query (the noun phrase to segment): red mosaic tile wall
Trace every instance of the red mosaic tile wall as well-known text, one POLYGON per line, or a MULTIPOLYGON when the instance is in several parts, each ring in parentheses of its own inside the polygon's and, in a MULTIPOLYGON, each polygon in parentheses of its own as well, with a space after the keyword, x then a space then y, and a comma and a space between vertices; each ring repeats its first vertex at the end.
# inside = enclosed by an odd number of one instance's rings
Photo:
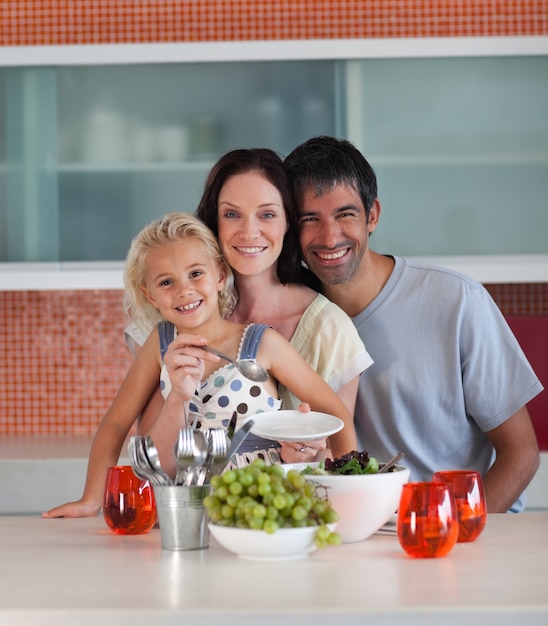
MULTIPOLYGON (((115 290, 94 291, 0 291, 0 435, 12 434, 93 434, 101 418, 108 408, 132 360, 123 340, 124 321, 121 304, 122 292, 115 290)), ((548 283, 487 285, 488 289, 508 318, 544 385, 548 388, 548 283)), ((530 410, 543 448, 548 449, 548 392, 544 391, 530 410)))
POLYGON ((422 1, 400 0, 258 0, 141 0, 137 1, 101 0, 1 0, 0 5, 0 41, 2 45, 23 45, 255 40, 412 37, 504 36, 543 35, 548 34, 548 8, 546 0, 428 0, 422 1))
POLYGON ((122 291, 0 291, 0 430, 0 434, 92 434, 109 406, 132 360, 131 354, 125 346, 123 335, 124 321, 122 309, 122 291))

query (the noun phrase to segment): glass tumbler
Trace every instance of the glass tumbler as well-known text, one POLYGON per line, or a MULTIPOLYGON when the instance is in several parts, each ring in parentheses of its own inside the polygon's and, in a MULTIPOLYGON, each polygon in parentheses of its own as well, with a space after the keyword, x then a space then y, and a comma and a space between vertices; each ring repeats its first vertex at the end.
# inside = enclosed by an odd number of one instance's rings
POLYGON ((401 546, 410 557, 417 558, 425 558, 442 557, 448 554, 457 541, 458 531, 458 522, 454 497, 450 486, 444 483, 432 482, 413 482, 403 485, 398 512, 397 525, 398 538, 401 546))
POLYGON ((480 472, 470 470, 447 470, 434 473, 433 481, 448 483, 452 488, 456 503, 459 526, 458 542, 472 542, 481 534, 486 523, 487 515, 483 483, 480 472))
POLYGON ((103 515, 106 523, 115 534, 140 534, 147 533, 154 525, 156 521, 156 508, 153 489, 148 481, 140 479, 135 475, 131 466, 113 466, 108 469, 105 488, 103 507, 103 515))

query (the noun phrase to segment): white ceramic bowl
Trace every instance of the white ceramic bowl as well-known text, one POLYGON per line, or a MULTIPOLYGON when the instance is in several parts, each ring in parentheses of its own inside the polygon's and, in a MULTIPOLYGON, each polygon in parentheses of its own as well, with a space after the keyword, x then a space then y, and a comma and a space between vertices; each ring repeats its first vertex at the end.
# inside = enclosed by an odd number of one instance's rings
MULTIPOLYGON (((332 504, 333 509, 339 514, 339 520, 337 524, 337 531, 341 536, 344 543, 361 541, 369 537, 390 520, 398 508, 402 486, 409 481, 410 470, 397 464, 396 471, 378 474, 350 475, 307 475, 306 478, 324 486, 328 489, 328 497, 332 504)), ((308 466, 317 466, 319 463, 297 463, 283 465, 286 471, 293 469, 300 471, 308 466)))
MULTIPOLYGON (((287 528, 282 528, 271 534, 261 530, 246 529, 216 525, 210 522, 209 527, 211 534, 224 548, 246 559, 265 560, 278 560, 297 559, 305 557, 316 548, 314 543, 317 527, 287 528)), ((329 528, 333 531, 337 524, 328 524, 329 528)))

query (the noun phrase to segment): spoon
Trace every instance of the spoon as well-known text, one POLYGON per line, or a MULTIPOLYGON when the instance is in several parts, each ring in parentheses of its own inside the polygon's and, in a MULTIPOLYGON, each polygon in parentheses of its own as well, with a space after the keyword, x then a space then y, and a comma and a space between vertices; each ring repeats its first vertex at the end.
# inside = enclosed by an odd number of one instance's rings
POLYGON ((238 361, 211 347, 206 345, 207 346, 201 346, 204 350, 221 358, 233 364, 241 373, 245 377, 256 382, 265 382, 268 378, 268 372, 260 365, 256 361, 244 359, 238 361))
POLYGON ((386 463, 382 466, 382 468, 376 473, 385 473, 395 465, 399 460, 405 456, 405 454, 401 452, 399 452, 386 463))
POLYGON ((144 440, 143 449, 151 467, 158 476, 164 485, 171 485, 172 483, 171 479, 167 473, 162 469, 160 462, 158 450, 154 444, 152 439, 150 436, 146 436, 144 440))

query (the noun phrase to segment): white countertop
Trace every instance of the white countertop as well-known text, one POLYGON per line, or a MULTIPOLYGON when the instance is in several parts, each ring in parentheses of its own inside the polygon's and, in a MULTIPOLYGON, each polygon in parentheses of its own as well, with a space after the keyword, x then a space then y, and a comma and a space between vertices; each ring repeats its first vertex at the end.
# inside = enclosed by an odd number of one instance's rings
POLYGON ((0 516, 0 624, 19 625, 127 625, 243 626, 277 624, 316 626, 339 624, 353 626, 358 624, 431 626, 459 624, 535 625, 548 624, 548 512, 490 515, 484 532, 476 542, 456 545, 447 558, 414 560, 405 555, 395 536, 375 535, 366 541, 318 551, 303 560, 270 562, 243 560, 220 548, 213 540, 206 551, 174 552, 161 549, 159 528, 141 536, 116 536, 108 530, 102 518, 44 520, 34 516, 0 516))

